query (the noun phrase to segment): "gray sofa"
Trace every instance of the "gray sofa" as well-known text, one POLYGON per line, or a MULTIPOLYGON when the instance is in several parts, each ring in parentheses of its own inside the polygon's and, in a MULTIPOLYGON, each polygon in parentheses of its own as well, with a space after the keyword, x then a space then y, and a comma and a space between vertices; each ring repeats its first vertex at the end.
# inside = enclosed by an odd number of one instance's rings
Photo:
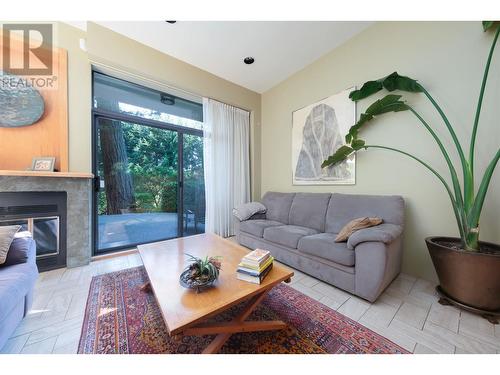
POLYGON ((399 196, 352 195, 333 193, 289 193, 267 192, 261 200, 267 211, 263 214, 256 214, 244 221, 235 220, 237 242, 252 249, 261 248, 269 250, 277 260, 321 280, 367 300, 373 302, 400 272, 402 253, 402 238, 404 218, 404 200, 399 196), (337 233, 351 220, 366 216, 383 218, 383 223, 375 227, 362 229, 350 236, 347 242, 338 243, 334 242, 337 233))
POLYGON ((7 255, 6 262, 0 266, 0 350, 15 330, 20 322, 26 315, 32 304, 34 285, 38 275, 38 270, 36 264, 36 245, 34 240, 30 237, 14 238, 7 255))

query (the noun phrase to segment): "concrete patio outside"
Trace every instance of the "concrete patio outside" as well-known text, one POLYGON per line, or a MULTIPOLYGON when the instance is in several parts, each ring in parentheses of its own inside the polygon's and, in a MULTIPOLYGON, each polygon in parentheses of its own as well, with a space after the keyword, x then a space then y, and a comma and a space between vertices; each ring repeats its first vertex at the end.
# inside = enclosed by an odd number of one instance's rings
MULTIPOLYGON (((98 246, 100 250, 126 246, 178 237, 181 235, 178 232, 178 213, 152 212, 150 213, 130 213, 115 215, 98 215, 98 225, 99 235, 98 246)), ((183 214, 183 222, 184 235, 192 235, 204 232, 204 223, 197 222, 195 226, 195 219, 193 214, 183 214)))

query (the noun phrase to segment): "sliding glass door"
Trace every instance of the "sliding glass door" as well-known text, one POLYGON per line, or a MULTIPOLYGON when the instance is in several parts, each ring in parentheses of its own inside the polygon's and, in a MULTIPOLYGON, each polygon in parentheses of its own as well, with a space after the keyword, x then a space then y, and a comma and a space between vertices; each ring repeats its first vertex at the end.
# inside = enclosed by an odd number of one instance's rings
MULTIPOLYGON (((94 73, 94 171, 95 175, 94 224, 94 235, 95 253, 130 248, 140 244, 204 232, 205 210, 202 131, 185 124, 199 126, 200 122, 167 113, 167 118, 178 124, 160 120, 164 114, 155 110, 152 117, 143 107, 147 103, 141 95, 137 95, 137 85, 94 73), (124 102, 135 109, 132 114, 122 110, 124 102), (114 96, 112 101, 104 100, 106 96, 114 96), (121 85, 120 90, 115 90, 117 83, 121 85), (116 103, 111 108, 109 102, 116 103)), ((150 95, 149 89, 138 87, 150 95)), ((160 103, 162 95, 157 95, 160 103)))
POLYGON ((97 208, 98 250, 102 251, 170 238, 179 237, 178 198, 178 133, 170 130, 160 129, 133 123, 98 117, 96 123, 97 129, 97 153, 99 184, 97 195, 97 208))
POLYGON ((196 135, 185 134, 183 137, 183 195, 182 199, 183 215, 182 221, 183 229, 183 233, 187 235, 203 233, 205 225, 205 191, 204 180, 203 157, 203 141, 201 137, 196 135))

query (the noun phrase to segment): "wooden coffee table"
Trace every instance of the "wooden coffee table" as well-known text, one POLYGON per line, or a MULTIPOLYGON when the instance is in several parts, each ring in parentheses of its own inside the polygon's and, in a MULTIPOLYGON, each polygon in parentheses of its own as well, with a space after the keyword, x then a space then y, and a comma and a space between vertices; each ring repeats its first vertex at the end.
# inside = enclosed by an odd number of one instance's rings
POLYGON ((218 334, 202 353, 217 353, 233 333, 275 330, 285 329, 286 325, 283 321, 245 321, 273 287, 282 282, 289 282, 294 272, 275 263, 273 268, 260 285, 250 283, 236 279, 237 265, 250 250, 213 234, 202 234, 193 236, 137 246, 149 278, 151 287, 159 306, 170 336, 187 335, 207 335, 218 334), (179 283, 179 276, 188 264, 189 258, 186 254, 199 257, 222 256, 222 267, 219 278, 213 286, 198 293, 194 290, 184 288, 179 283), (248 299, 247 304, 239 315, 229 322, 206 323, 207 318, 214 316, 248 299))

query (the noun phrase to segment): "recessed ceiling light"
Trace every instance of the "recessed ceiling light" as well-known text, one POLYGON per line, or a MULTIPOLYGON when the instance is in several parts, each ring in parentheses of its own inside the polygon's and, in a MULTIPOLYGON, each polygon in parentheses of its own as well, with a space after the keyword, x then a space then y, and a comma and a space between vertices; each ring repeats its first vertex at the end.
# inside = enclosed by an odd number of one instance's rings
POLYGON ((173 24, 177 22, 178 21, 165 21, 168 23, 173 24))
POLYGON ((245 64, 249 65, 254 63, 254 61, 255 61, 253 57, 245 57, 247 58, 243 58, 245 59, 243 60, 245 64))

